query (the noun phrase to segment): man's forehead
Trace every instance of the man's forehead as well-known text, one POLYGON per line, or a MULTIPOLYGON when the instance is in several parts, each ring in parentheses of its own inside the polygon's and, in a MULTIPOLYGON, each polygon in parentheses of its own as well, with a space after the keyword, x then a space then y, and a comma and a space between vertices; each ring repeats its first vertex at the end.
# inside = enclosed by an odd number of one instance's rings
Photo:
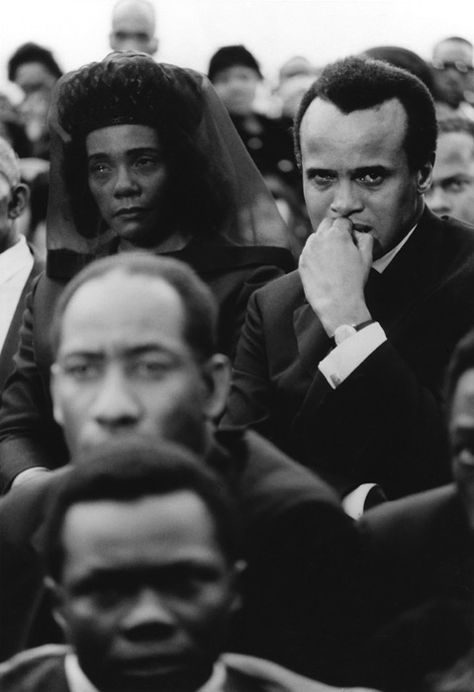
POLYGON ((161 556, 164 560, 171 555, 197 559, 203 556, 203 549, 220 550, 216 542, 215 521, 203 500, 193 490, 183 489, 159 495, 152 494, 129 500, 109 499, 80 502, 71 506, 66 512, 63 528, 63 540, 72 553, 78 554, 91 550, 96 554, 94 561, 97 566, 104 565, 111 559, 121 561, 124 543, 137 556, 141 554, 147 558, 147 546, 155 545, 161 547, 161 556))
POLYGON ((307 150, 313 153, 325 149, 330 154, 334 151, 342 152, 346 149, 354 153, 358 150, 363 154, 377 159, 383 154, 397 155, 402 150, 408 121, 405 109, 398 99, 391 99, 371 108, 356 110, 346 114, 331 102, 318 98, 311 103, 302 119, 300 135, 302 154, 307 150))
MULTIPOLYGON (((388 99, 371 107, 360 109, 356 109, 346 112, 333 102, 317 96, 309 105, 302 119, 302 124, 308 116, 312 116, 312 119, 323 122, 329 113, 339 117, 354 120, 376 119, 377 120, 389 120, 394 117, 404 122, 407 120, 407 115, 404 107, 400 100, 396 97, 388 99)), ((332 124, 328 123, 329 130, 332 124)))
POLYGON ((474 136, 464 131, 450 132, 439 133, 437 145, 437 161, 442 159, 446 163, 456 163, 462 160, 470 159, 474 157, 474 136))
POLYGON ((167 334, 171 337, 181 336, 184 320, 184 312, 181 299, 176 290, 162 278, 144 274, 131 274, 118 270, 103 276, 94 278, 79 287, 69 301, 64 311, 61 322, 61 347, 65 340, 84 342, 90 334, 99 333, 105 338, 109 332, 112 338, 117 331, 122 339, 135 341, 140 337, 140 333, 167 334))

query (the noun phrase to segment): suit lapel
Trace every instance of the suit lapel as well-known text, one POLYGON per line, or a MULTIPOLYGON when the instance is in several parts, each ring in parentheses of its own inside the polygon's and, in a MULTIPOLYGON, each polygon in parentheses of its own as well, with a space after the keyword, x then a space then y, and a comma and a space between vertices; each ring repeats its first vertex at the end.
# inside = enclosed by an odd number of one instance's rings
POLYGON ((301 365, 313 376, 318 362, 326 356, 332 345, 320 321, 313 311, 307 300, 294 311, 293 320, 294 330, 298 346, 301 365))

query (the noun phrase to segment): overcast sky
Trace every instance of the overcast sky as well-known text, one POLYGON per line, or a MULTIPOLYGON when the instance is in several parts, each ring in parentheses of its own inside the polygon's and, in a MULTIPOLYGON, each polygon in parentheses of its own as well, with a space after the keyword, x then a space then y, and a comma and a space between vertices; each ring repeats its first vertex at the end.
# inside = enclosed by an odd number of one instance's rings
MULTIPOLYGON (((211 54, 220 46, 231 43, 244 43, 260 61, 264 72, 270 79, 274 79, 280 64, 293 54, 304 54, 318 65, 374 45, 389 44, 406 46, 428 59, 433 43, 448 35, 460 35, 474 41, 474 1, 465 0, 154 0, 158 21, 158 32, 161 44, 159 59, 205 71, 211 54)), ((108 50, 107 38, 113 0, 0 0, 2 15, 0 34, 0 87, 5 88, 5 68, 8 57, 21 42, 32 40, 51 48, 63 68, 67 71, 92 60, 101 59, 108 50)))

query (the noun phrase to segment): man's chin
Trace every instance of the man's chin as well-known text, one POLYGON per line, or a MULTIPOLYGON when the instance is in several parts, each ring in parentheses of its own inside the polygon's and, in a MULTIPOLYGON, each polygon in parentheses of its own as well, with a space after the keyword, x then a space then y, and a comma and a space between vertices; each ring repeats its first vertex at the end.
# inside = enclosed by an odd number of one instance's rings
POLYGON ((210 678, 212 671, 212 666, 195 670, 191 670, 179 660, 159 660, 149 660, 121 662, 114 669, 114 679, 100 685, 100 689, 106 692, 161 692, 193 692, 198 689, 210 678))

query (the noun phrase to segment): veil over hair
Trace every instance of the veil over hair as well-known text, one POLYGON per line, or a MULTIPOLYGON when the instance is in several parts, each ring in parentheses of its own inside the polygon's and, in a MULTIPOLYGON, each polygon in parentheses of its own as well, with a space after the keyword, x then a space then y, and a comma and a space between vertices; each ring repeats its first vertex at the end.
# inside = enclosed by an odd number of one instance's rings
POLYGON ((180 157, 188 163, 185 167, 176 165, 167 190, 168 205, 162 222, 180 229, 187 223, 192 237, 191 243, 256 247, 289 249, 288 231, 260 174, 247 152, 224 107, 207 78, 196 71, 156 62, 146 54, 130 52, 112 53, 99 63, 92 63, 66 75, 57 83, 50 113, 51 155, 50 190, 47 225, 47 273, 51 278, 68 279, 92 259, 115 251, 118 241, 111 229, 106 228, 88 188, 85 138, 92 130, 118 124, 143 124, 156 128, 163 146, 165 162, 170 167, 180 157))

